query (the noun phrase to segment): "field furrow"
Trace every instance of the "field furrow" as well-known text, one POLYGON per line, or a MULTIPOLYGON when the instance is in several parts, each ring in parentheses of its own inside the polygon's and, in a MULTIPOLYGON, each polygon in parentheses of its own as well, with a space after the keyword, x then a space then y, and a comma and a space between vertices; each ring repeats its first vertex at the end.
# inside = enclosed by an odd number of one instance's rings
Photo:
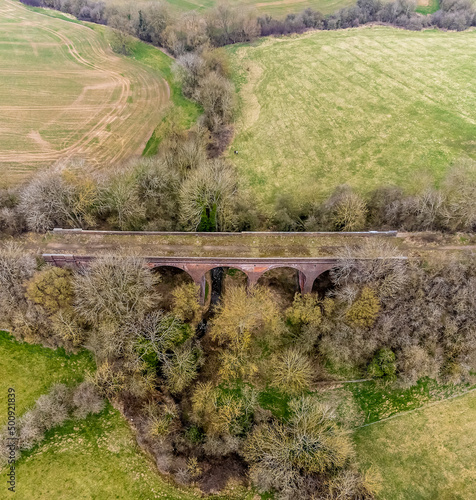
POLYGON ((64 157, 81 157, 99 166, 106 166, 135 154, 140 154, 153 131, 162 118, 170 96, 167 82, 150 69, 130 59, 114 55, 103 34, 81 23, 51 17, 28 9, 18 3, 8 0, 0 0, 0 70, 1 74, 0 99, 0 167, 3 173, 2 184, 18 182, 35 170, 64 157))

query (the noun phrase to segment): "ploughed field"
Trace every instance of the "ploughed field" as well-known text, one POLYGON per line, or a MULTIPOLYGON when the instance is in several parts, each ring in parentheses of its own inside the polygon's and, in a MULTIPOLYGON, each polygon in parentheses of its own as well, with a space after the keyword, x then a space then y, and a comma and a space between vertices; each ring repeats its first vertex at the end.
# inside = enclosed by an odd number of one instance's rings
POLYGON ((476 157, 476 31, 458 32, 425 31, 414 32, 384 27, 368 27, 337 31, 320 31, 292 37, 264 39, 252 45, 229 47, 240 92, 241 109, 236 125, 236 136, 230 148, 230 156, 247 182, 264 205, 271 206, 278 197, 287 194, 301 201, 312 201, 329 194, 337 185, 347 183, 363 192, 384 184, 395 184, 412 189, 427 181, 438 183, 451 163, 461 157, 476 157))
POLYGON ((3 183, 19 182, 33 170, 49 165, 61 157, 79 157, 88 159, 102 166, 141 152, 164 113, 164 108, 169 100, 169 84, 149 68, 130 59, 115 55, 110 48, 105 36, 100 32, 66 17, 57 18, 33 11, 16 2, 0 0, 0 67, 2 82, 0 89, 0 165, 3 183))

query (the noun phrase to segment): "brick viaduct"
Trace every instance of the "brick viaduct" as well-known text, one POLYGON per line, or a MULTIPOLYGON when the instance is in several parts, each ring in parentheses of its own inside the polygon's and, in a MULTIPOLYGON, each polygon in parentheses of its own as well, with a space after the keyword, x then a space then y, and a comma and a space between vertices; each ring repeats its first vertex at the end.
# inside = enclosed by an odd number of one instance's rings
MULTIPOLYGON (((315 281, 321 274, 331 269, 337 265, 338 259, 331 257, 181 257, 160 256, 156 257, 143 257, 150 268, 165 267, 172 267, 180 269, 189 274, 193 281, 200 286, 202 304, 205 300, 206 272, 218 267, 237 269, 243 272, 247 277, 249 286, 256 285, 260 277, 269 270, 279 268, 294 268, 298 273, 300 290, 304 294, 311 292, 315 281)), ((240 234, 262 236, 276 235, 285 237, 294 235, 291 233, 192 233, 146 232, 93 231, 85 231, 81 229, 55 229, 52 234, 63 235, 92 235, 96 236, 115 235, 121 236, 128 235, 145 237, 150 236, 163 236, 186 235, 191 237, 224 236, 231 236, 239 238, 240 234)), ((81 269, 88 266, 90 262, 96 258, 94 251, 86 255, 71 254, 72 247, 68 247, 68 241, 63 241, 61 245, 63 253, 43 253, 44 260, 53 265, 61 267, 70 267, 81 269)), ((367 237, 379 236, 394 237, 398 234, 394 231, 380 232, 375 231, 359 233, 302 233, 311 237, 328 236, 343 238, 350 236, 367 237)), ((94 246, 86 243, 85 247, 94 250, 94 246)))
MULTIPOLYGON (((248 279, 248 287, 256 284, 261 276, 267 271, 278 268, 292 268, 298 271, 300 289, 303 294, 311 292, 315 281, 318 276, 336 266, 338 260, 334 258, 250 258, 206 257, 143 257, 150 268, 162 267, 162 266, 179 268, 189 274, 194 281, 200 286, 200 296, 203 304, 205 297, 206 273, 215 268, 220 267, 237 269, 245 273, 248 279)), ((59 267, 72 267, 80 269, 88 266, 95 256, 58 254, 42 254, 46 262, 59 267)))

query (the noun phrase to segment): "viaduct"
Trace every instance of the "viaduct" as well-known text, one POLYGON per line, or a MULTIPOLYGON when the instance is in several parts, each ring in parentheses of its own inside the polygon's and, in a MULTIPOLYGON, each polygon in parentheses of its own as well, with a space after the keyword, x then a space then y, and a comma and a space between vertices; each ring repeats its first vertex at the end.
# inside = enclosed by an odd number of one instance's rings
MULTIPOLYGON (((195 283, 200 286, 200 295, 202 304, 205 299, 206 273, 211 270, 218 267, 238 269, 246 275, 248 280, 248 287, 256 284, 261 276, 267 271, 278 268, 292 268, 298 271, 300 289, 303 294, 311 292, 315 281, 318 276, 336 266, 338 260, 334 258, 233 258, 207 257, 143 257, 150 268, 163 267, 173 267, 178 268, 188 273, 195 283)), ((43 259, 49 264, 60 267, 72 267, 78 269, 86 268, 96 257, 89 255, 43 254, 43 259)))
MULTIPOLYGON (((319 257, 297 256, 303 251, 296 247, 291 247, 291 256, 284 257, 272 256, 235 256, 245 252, 232 250, 233 256, 203 256, 203 251, 196 256, 177 256, 186 251, 190 255, 190 246, 185 245, 185 249, 178 244, 172 249, 174 256, 146 256, 157 248, 160 253, 160 240, 167 237, 201 238, 208 242, 213 238, 231 237, 235 241, 242 240, 252 234, 255 239, 271 238, 284 239, 287 243, 294 233, 179 233, 94 231, 55 229, 50 237, 50 242, 42 252, 54 250, 59 253, 42 253, 43 259, 49 264, 60 267, 85 268, 96 258, 98 250, 118 251, 117 237, 128 246, 148 238, 149 245, 142 249, 141 254, 150 268, 165 267, 174 267, 186 272, 200 288, 200 295, 202 303, 205 299, 206 273, 215 268, 229 268, 241 270, 247 277, 248 286, 254 286, 265 272, 278 268, 292 268, 298 272, 300 290, 304 294, 311 292, 315 281, 320 275, 336 266, 339 260, 334 256, 319 257), (108 238, 114 238, 112 243, 108 238), (79 250, 85 254, 78 254, 79 250)), ((354 233, 315 233, 301 233, 312 241, 312 246, 318 247, 320 239, 328 237, 337 238, 341 246, 343 238, 366 238, 374 236, 395 237, 397 232, 390 231, 386 232, 354 233)))

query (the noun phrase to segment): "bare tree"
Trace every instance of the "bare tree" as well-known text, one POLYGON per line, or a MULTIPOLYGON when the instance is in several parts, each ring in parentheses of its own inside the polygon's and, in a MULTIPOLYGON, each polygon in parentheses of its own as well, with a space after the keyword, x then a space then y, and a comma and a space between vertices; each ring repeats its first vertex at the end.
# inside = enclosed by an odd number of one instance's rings
POLYGON ((180 195, 181 217, 183 226, 188 230, 198 230, 203 221, 205 230, 220 231, 232 229, 234 221, 234 199, 237 189, 236 178, 233 168, 223 160, 211 160, 201 166, 187 177, 182 185, 180 195))
POLYGON ((83 317, 93 323, 108 321, 122 321, 134 315, 139 317, 143 315, 156 305, 159 298, 155 288, 159 278, 147 268, 143 258, 132 256, 104 255, 97 258, 83 274, 77 275, 75 281, 76 303, 76 310, 83 317))

